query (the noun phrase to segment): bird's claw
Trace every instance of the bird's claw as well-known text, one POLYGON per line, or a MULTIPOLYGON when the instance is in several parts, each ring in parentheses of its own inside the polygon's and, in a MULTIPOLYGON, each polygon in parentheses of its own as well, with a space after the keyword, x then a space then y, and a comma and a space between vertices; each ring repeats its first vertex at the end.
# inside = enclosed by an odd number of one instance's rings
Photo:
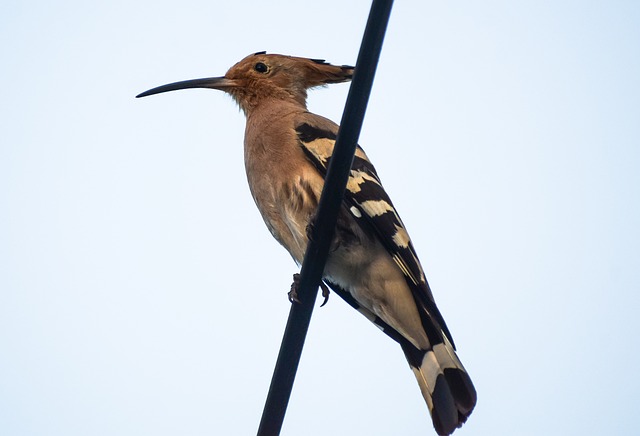
POLYGON ((322 295, 324 299, 324 300, 320 307, 322 307, 326 305, 328 301, 330 292, 329 291, 329 290, 325 283, 321 281, 320 283, 320 287, 322 291, 322 295))

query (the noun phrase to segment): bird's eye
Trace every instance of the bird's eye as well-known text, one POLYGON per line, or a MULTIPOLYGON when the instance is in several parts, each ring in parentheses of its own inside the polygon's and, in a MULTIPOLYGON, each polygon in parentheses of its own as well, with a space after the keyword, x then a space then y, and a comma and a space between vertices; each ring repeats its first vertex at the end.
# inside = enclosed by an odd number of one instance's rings
POLYGON ((255 71, 259 72, 260 73, 267 73, 269 69, 266 64, 265 64, 261 62, 257 62, 254 67, 255 71))

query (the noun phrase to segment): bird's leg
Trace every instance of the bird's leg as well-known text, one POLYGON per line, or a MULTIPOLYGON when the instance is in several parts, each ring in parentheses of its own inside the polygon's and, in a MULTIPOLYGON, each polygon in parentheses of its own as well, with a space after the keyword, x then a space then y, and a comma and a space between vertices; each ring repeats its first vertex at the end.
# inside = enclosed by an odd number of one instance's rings
POLYGON ((313 230, 316 224, 316 214, 315 214, 310 217, 310 218, 305 230, 306 230, 306 235, 309 242, 313 241, 313 234, 314 230, 313 230))
MULTIPOLYGON (((296 272, 293 276, 293 282, 289 291, 288 294, 289 301, 292 303, 302 303, 298 298, 298 291, 300 283, 300 274, 296 272)), ((330 292, 327 286, 321 280, 320 286, 324 300, 320 307, 323 307, 327 303, 329 298, 330 292)))
MULTIPOLYGON (((313 214, 310 218, 305 230, 308 241, 311 242, 314 238, 314 229, 317 223, 317 215, 313 214)), ((340 245, 340 239, 334 235, 333 239, 330 246, 330 253, 336 252, 340 245)), ((336 224, 335 233, 338 233, 340 229, 340 220, 336 224)), ((328 290, 325 292, 323 289, 323 296, 328 295, 328 290)))

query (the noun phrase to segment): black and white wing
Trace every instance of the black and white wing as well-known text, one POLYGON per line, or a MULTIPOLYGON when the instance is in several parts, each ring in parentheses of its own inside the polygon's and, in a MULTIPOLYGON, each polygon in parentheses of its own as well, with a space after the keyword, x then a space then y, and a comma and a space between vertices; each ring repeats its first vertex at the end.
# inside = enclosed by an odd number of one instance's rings
MULTIPOLYGON (((391 200, 382 185, 375 169, 360 146, 357 146, 344 198, 347 208, 361 226, 373 231, 403 273, 415 299, 417 305, 422 308, 430 319, 424 319, 425 329, 432 342, 442 342, 441 336, 434 328, 440 328, 450 342, 454 343, 445 322, 436 305, 424 273, 408 233, 391 200)), ((333 131, 319 128, 307 123, 303 123, 295 127, 303 151, 323 177, 326 173, 335 143, 336 135, 333 131)))

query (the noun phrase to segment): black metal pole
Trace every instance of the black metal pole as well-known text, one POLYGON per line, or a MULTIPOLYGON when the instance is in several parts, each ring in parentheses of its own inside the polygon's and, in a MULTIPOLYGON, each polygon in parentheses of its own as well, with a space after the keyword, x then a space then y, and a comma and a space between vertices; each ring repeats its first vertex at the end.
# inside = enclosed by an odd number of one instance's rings
POLYGON ((366 109, 393 2, 392 0, 373 0, 356 64, 332 158, 327 173, 312 232, 312 239, 308 245, 301 271, 298 293, 299 304, 292 303, 289 316, 257 435, 262 436, 276 436, 280 434, 286 410, 291 393, 321 279, 337 219, 337 215, 341 205, 366 109))

